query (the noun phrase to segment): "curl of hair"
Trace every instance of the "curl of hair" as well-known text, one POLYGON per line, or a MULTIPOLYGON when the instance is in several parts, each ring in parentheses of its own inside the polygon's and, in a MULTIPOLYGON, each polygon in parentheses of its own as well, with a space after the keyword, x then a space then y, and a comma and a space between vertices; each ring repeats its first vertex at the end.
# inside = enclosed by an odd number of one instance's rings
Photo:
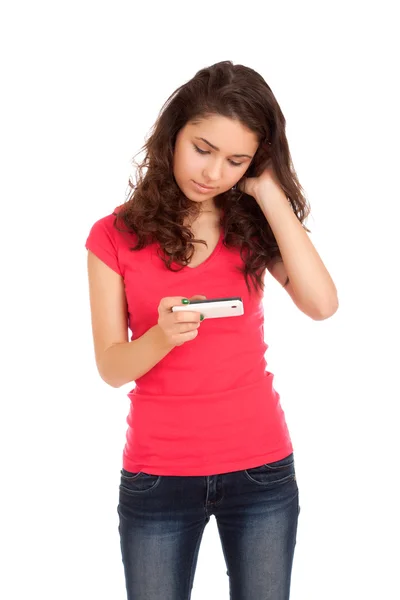
MULTIPOLYGON (((219 115, 237 120, 258 136, 259 146, 244 176, 258 176, 271 161, 281 187, 303 227, 307 231, 304 222, 311 211, 294 169, 285 132, 286 122, 282 112, 270 88, 260 74, 248 67, 227 60, 199 70, 193 78, 173 92, 164 104, 150 133, 140 152, 146 152, 143 161, 139 164, 132 158, 132 162, 136 167, 136 183, 129 179, 130 193, 116 216, 114 226, 119 230, 136 234, 137 243, 131 250, 139 250, 156 241, 160 245, 159 256, 171 271, 173 262, 184 267, 189 263, 195 251, 193 242, 206 244, 205 240, 196 240, 190 228, 183 224, 200 213, 201 206, 185 197, 175 180, 173 172, 173 155, 177 133, 189 122, 194 122, 212 115, 219 115)), ((267 266, 282 258, 275 236, 261 209, 254 199, 235 187, 213 198, 216 208, 221 210, 221 225, 224 230, 224 246, 239 248, 243 264, 242 271, 250 294, 249 277, 256 289, 264 290, 263 275, 267 266)))

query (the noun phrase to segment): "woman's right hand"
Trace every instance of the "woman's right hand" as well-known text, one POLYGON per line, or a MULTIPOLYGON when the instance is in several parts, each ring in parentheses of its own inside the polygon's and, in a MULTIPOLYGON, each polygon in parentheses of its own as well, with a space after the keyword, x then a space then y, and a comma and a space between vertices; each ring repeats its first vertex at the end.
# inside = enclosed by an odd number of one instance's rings
MULTIPOLYGON (((200 313, 193 311, 181 311, 173 312, 171 307, 181 305, 183 297, 179 296, 177 297, 165 297, 161 299, 158 309, 159 316, 158 320, 158 324, 165 336, 168 344, 175 346, 181 346, 186 342, 195 339, 198 333, 198 329, 200 325, 200 313)), ((207 296, 201 295, 195 295, 188 300, 205 300, 207 296)))

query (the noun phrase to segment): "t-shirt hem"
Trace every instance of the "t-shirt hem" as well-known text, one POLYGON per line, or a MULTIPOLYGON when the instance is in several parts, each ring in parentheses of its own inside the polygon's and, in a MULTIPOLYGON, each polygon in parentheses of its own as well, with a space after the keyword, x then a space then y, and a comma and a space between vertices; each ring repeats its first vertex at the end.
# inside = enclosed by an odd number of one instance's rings
POLYGON ((260 455, 259 456, 229 463, 225 462, 218 463, 217 461, 211 464, 198 466, 193 465, 177 467, 158 467, 154 465, 146 465, 134 463, 124 456, 123 459, 123 468, 128 471, 134 473, 143 472, 147 474, 166 476, 207 476, 227 473, 249 469, 274 462, 282 459, 293 453, 293 446, 290 442, 289 444, 278 450, 260 455))

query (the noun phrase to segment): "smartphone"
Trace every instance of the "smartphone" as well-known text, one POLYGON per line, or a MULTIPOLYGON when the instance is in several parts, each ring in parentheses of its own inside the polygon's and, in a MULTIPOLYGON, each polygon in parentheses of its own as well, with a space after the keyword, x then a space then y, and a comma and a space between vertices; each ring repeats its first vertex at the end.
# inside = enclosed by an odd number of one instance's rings
POLYGON ((186 305, 172 306, 172 312, 187 311, 193 312, 191 311, 199 312, 205 316, 205 318, 215 318, 239 316, 244 314, 244 309, 242 299, 239 297, 225 297, 223 298, 216 298, 204 300, 194 300, 186 305))

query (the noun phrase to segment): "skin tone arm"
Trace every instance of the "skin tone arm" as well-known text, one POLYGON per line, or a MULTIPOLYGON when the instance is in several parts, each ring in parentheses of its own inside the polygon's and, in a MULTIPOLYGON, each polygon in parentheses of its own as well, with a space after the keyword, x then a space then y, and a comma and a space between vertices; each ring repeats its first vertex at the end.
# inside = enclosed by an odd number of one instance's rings
MULTIPOLYGON (((193 340, 197 336, 201 321, 201 315, 195 311, 173 313, 172 307, 181 303, 182 295, 161 298, 158 308, 158 319, 156 324, 148 329, 143 335, 132 341, 128 341, 128 320, 126 299, 123 278, 105 264, 89 250, 88 261, 89 291, 96 364, 100 375, 105 382, 116 388, 140 378, 149 371, 173 349, 193 340)), ((193 295, 190 300, 207 298, 201 295, 193 295)))
POLYGON ((117 388, 144 375, 169 353, 175 346, 167 342, 163 331, 158 324, 152 327, 139 338, 128 342, 128 330, 127 311, 123 278, 106 265, 92 253, 88 250, 88 262, 89 290, 92 326, 96 364, 101 378, 111 386, 117 388))
POLYGON ((280 282, 300 310, 314 320, 325 320, 334 314, 338 307, 338 302, 336 288, 320 257, 304 229, 298 220, 285 196, 278 200, 263 204, 263 210, 273 231, 281 253, 283 261, 275 262, 268 271, 280 282), (288 277, 289 282, 285 285, 288 277))
POLYGON ((325 320, 334 314, 338 307, 337 291, 334 283, 309 237, 294 213, 292 208, 279 184, 272 166, 266 169, 259 178, 247 178, 240 185, 241 189, 254 197, 264 214, 273 231, 281 253, 282 261, 273 263, 268 269, 271 273, 284 287, 298 308, 305 314, 315 320, 325 320), (288 277, 290 282, 286 283, 288 277))

